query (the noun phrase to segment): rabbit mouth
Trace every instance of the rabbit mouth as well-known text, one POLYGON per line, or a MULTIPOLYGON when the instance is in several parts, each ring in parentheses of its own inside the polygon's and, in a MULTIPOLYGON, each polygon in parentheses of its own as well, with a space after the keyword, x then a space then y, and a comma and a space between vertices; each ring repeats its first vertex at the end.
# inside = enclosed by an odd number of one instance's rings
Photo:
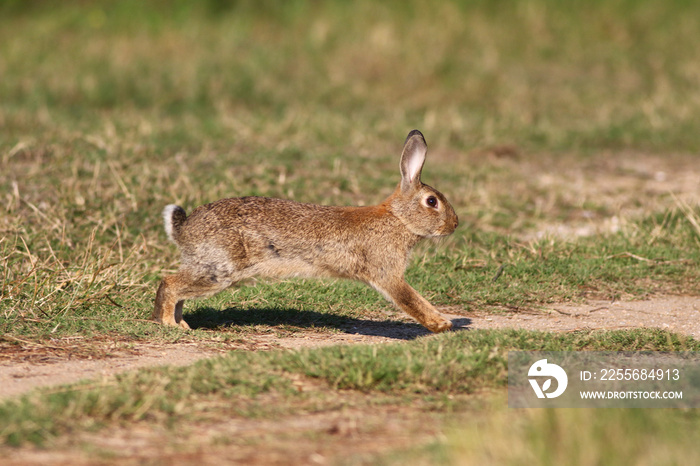
POLYGON ((436 232, 435 236, 438 237, 443 237, 451 235, 456 229, 457 225, 453 225, 447 225, 438 231, 436 232))
POLYGON ((459 221, 456 215, 442 228, 443 235, 446 236, 452 234, 456 229, 459 225, 459 221))
POLYGON ((435 238, 442 238, 446 237, 450 235, 454 232, 455 228, 446 228, 441 230, 434 233, 434 234, 430 235, 430 237, 435 238))

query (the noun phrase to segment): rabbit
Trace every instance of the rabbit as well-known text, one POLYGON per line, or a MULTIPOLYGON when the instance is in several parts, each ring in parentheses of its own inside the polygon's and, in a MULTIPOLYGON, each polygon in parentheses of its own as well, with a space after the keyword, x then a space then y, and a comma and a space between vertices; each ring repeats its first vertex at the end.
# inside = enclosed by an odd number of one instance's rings
POLYGON ((175 274, 163 278, 157 291, 152 319, 166 325, 190 328, 182 316, 184 300, 212 295, 254 276, 273 278, 294 277, 332 277, 358 280, 369 285, 432 332, 441 332, 451 329, 452 324, 403 279, 411 249, 423 238, 443 237, 452 234, 458 226, 458 218, 453 208, 442 193, 421 182, 420 178, 427 151, 427 145, 421 131, 413 130, 407 135, 400 161, 401 181, 391 195, 379 205, 359 207, 324 206, 264 197, 245 197, 224 199, 198 207, 188 216, 182 207, 175 205, 166 205, 163 215, 167 236, 181 250, 181 266, 175 274))

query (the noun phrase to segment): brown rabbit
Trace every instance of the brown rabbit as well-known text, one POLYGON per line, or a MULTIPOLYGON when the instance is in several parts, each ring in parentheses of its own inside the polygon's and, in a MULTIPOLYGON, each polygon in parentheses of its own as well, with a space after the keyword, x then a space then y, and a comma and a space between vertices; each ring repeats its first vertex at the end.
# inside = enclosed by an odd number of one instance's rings
POLYGON ((450 329, 453 324, 441 316, 434 307, 405 281, 404 276, 411 249, 423 238, 451 235, 458 225, 458 218, 443 194, 421 182, 420 177, 427 150, 426 142, 420 131, 414 130, 408 134, 400 161, 401 182, 390 196, 378 206, 358 207, 323 206, 262 197, 249 197, 224 199, 196 208, 188 218, 181 207, 169 204, 163 211, 166 234, 181 249, 181 265, 177 273, 163 278, 158 289, 152 319, 159 323, 189 328, 182 316, 184 300, 215 294, 251 276, 278 277, 335 277, 353 279, 367 283, 431 331, 440 332, 450 329))

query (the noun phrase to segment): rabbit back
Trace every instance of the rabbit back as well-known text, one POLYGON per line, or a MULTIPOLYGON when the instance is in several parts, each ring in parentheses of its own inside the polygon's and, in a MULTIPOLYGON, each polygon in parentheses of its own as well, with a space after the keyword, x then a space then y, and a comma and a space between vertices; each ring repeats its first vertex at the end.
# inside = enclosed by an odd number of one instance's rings
MULTIPOLYGON (((233 283, 255 275, 280 278, 293 276, 350 278, 370 282, 377 273, 392 273, 405 268, 408 251, 419 239, 405 228, 399 219, 388 211, 387 206, 359 207, 322 206, 278 199, 258 197, 246 197, 220 200, 197 208, 178 228, 171 226, 178 234, 173 236, 182 253, 182 266, 198 274, 205 272, 214 280, 233 283)), ((172 223, 177 224, 177 218, 173 214, 172 223)), ((179 210, 169 208, 174 214, 179 210)))

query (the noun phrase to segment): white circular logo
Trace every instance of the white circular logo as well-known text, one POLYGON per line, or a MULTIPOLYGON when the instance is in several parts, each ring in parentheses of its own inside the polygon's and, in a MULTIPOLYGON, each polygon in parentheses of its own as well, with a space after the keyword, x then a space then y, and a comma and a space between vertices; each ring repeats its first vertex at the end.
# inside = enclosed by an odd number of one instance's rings
POLYGON ((555 398, 563 394, 566 389, 568 382, 568 378, 566 372, 558 365, 551 363, 547 363, 547 359, 542 359, 535 362, 529 369, 528 373, 529 381, 538 398, 555 398), (548 392, 552 384, 552 379, 556 379, 557 383, 556 389, 552 392, 548 392), (542 379, 542 385, 538 384, 540 379, 542 379))

